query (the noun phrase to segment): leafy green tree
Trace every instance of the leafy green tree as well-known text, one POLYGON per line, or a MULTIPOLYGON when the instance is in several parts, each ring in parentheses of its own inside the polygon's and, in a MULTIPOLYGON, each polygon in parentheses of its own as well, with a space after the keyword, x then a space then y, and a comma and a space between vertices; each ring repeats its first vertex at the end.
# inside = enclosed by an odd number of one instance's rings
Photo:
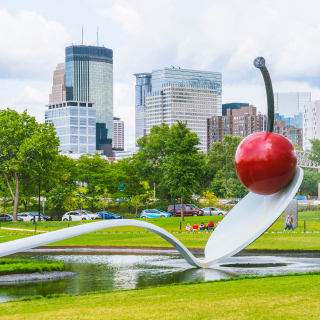
POLYGON ((157 197, 161 199, 170 199, 171 196, 169 188, 164 178, 164 160, 168 155, 168 151, 166 147, 167 142, 169 138, 169 126, 163 123, 159 126, 153 126, 150 132, 147 136, 140 138, 137 142, 139 148, 139 152, 134 156, 135 164, 138 176, 141 181, 147 181, 151 185, 156 184, 157 188, 157 197))
POLYGON ((114 179, 112 172, 111 167, 108 160, 103 158, 99 154, 87 154, 81 155, 79 159, 76 162, 76 176, 77 181, 81 182, 86 184, 87 193, 90 198, 89 202, 91 203, 92 209, 97 197, 99 196, 99 191, 106 188, 110 188, 110 185, 114 179), (100 187, 97 189, 96 187, 100 187))
POLYGON ((241 197, 245 196, 249 192, 242 184, 238 178, 236 174, 234 163, 235 155, 238 146, 243 138, 236 136, 226 135, 223 140, 223 143, 217 142, 213 143, 212 147, 209 152, 209 162, 216 173, 215 173, 213 181, 211 184, 209 189, 213 191, 218 197, 224 197, 228 198, 232 196, 241 197))
POLYGON ((320 140, 316 139, 311 139, 310 141, 312 146, 311 149, 311 154, 309 155, 309 159, 314 161, 318 163, 320 166, 320 140))
POLYGON ((320 173, 315 169, 308 168, 304 168, 304 175, 303 180, 299 189, 299 193, 303 195, 307 195, 316 196, 318 195, 318 185, 320 182, 320 173))
POLYGON ((4 178, 14 203, 13 216, 13 221, 17 221, 17 215, 20 197, 20 184, 30 184, 40 180, 41 175, 48 175, 51 170, 58 155, 59 149, 59 140, 56 135, 53 125, 46 123, 40 124, 36 122, 35 118, 28 115, 26 111, 21 114, 10 109, 0 110, 0 172, 4 178))
POLYGON ((296 151, 297 150, 302 151, 303 149, 296 143, 292 143, 296 151))
POLYGON ((111 200, 110 201, 111 194, 110 194, 108 189, 107 188, 103 189, 99 186, 96 186, 96 191, 99 195, 95 197, 96 204, 95 202, 95 204, 98 208, 103 210, 104 212, 105 210, 105 208, 110 204, 111 200))
POLYGON ((206 206, 212 207, 213 206, 217 203, 219 202, 219 198, 215 196, 214 192, 210 192, 209 190, 206 190, 206 192, 203 192, 203 204, 206 206))
POLYGON ((183 208, 183 199, 189 199, 192 195, 200 186, 199 182, 204 170, 205 160, 204 154, 199 152, 197 146, 200 142, 200 140, 196 134, 192 132, 187 126, 187 122, 179 122, 170 128, 165 146, 167 154, 163 161, 164 172, 163 176, 169 188, 171 195, 179 195, 181 200, 181 220, 184 221, 183 208))

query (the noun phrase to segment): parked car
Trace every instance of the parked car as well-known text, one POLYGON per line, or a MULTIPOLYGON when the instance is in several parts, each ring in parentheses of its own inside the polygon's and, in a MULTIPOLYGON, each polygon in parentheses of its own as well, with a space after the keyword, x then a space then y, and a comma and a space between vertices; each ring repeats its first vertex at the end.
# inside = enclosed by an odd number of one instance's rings
POLYGON ((170 213, 166 212, 156 209, 147 209, 142 211, 140 218, 163 218, 170 217, 173 215, 170 213))
MULTIPOLYGON (((194 204, 184 204, 183 206, 184 216, 203 216, 204 213, 202 209, 197 208, 194 204)), ((175 211, 176 216, 181 216, 181 205, 176 205, 175 208, 176 208, 175 211)), ((174 205, 169 205, 168 208, 167 212, 172 214, 174 217, 174 205)))
MULTIPOLYGON (((4 214, 0 214, 0 221, 3 222, 7 221, 11 221, 13 220, 13 216, 12 214, 2 213, 4 214)), ((23 221, 23 219, 21 217, 17 217, 17 221, 23 221)))
POLYGON ((102 211, 100 212, 95 213, 98 214, 100 217, 100 219, 122 219, 124 218, 118 215, 116 215, 110 212, 104 211, 102 211))
POLYGON ((238 204, 241 199, 231 199, 233 200, 229 200, 226 204, 238 204))
POLYGON ((298 200, 303 201, 309 201, 310 200, 307 196, 303 195, 298 195, 300 196, 296 196, 293 198, 297 200, 300 201, 298 200))
POLYGON ((100 215, 96 213, 92 213, 91 211, 85 210, 79 210, 79 213, 80 211, 83 215, 84 213, 88 214, 91 220, 96 220, 101 219, 100 215))
MULTIPOLYGON (((37 222, 38 220, 39 222, 39 218, 38 215, 35 215, 30 212, 26 212, 24 213, 19 213, 18 216, 19 217, 23 219, 23 221, 30 222, 30 221, 34 221, 35 218, 37 222)), ((41 218, 40 219, 41 221, 41 218)))
MULTIPOLYGON (((43 221, 52 221, 54 220, 53 217, 44 215, 40 213, 41 219, 43 221)), ((35 216, 37 216, 40 214, 37 212, 29 212, 35 216)))
POLYGON ((206 216, 221 215, 226 215, 228 212, 215 207, 206 207, 202 209, 204 211, 204 215, 206 216))
POLYGON ((62 217, 62 221, 76 221, 87 220, 91 220, 90 216, 87 213, 78 211, 72 211, 65 213, 62 217))

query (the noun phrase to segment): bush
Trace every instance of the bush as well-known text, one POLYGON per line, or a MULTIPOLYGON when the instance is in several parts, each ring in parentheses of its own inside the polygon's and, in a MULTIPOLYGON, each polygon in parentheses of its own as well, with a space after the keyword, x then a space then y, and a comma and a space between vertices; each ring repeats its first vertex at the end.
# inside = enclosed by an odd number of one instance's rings
POLYGON ((298 212, 313 211, 320 211, 320 205, 311 205, 307 206, 299 205, 298 208, 298 212))

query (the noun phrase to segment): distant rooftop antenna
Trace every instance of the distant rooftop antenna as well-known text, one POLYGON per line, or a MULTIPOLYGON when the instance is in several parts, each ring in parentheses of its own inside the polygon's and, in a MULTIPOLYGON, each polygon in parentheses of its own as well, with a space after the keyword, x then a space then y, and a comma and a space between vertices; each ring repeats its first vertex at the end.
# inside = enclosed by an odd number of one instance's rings
POLYGON ((99 41, 98 32, 99 28, 97 26, 97 46, 99 46, 99 41))
POLYGON ((82 46, 83 44, 83 24, 82 26, 82 46))

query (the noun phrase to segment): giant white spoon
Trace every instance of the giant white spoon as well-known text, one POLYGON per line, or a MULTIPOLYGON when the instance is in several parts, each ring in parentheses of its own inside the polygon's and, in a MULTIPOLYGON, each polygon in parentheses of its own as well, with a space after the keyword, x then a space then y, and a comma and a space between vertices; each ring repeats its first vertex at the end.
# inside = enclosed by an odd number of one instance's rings
POLYGON ((295 195, 302 181, 303 175, 303 170, 297 167, 293 178, 287 186, 277 193, 271 195, 265 196, 250 193, 234 207, 222 221, 210 237, 206 245, 205 252, 205 259, 199 259, 193 256, 187 248, 176 238, 172 234, 161 228, 152 224, 146 222, 128 219, 95 222, 38 235, 8 242, 0 244, 0 257, 5 256, 58 241, 107 228, 126 226, 132 226, 144 228, 157 234, 174 246, 188 263, 194 266, 206 268, 210 266, 221 262, 227 259, 243 249, 255 240, 269 228, 281 214, 295 195))

